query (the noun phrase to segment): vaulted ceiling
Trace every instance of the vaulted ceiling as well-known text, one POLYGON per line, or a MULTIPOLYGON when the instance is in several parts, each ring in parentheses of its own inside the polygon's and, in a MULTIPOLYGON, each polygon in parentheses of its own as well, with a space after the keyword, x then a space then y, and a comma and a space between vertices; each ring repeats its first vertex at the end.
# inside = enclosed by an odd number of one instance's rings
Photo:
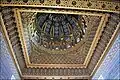
POLYGON ((92 77, 99 66, 104 57, 107 53, 115 38, 118 33, 119 33, 120 21, 119 15, 120 7, 118 2, 106 1, 95 1, 89 0, 91 1, 77 0, 29 0, 31 1, 25 0, 2 0, 0 11, 1 9, 0 18, 2 27, 2 31, 4 34, 6 38, 7 42, 9 46, 7 47, 10 49, 12 56, 17 68, 19 73, 23 79, 79 79, 89 79, 92 77))

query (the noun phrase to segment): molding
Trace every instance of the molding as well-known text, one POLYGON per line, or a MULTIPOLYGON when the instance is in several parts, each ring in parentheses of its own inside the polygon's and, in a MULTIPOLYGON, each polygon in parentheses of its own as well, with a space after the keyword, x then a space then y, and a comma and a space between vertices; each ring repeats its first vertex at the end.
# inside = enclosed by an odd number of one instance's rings
POLYGON ((89 80, 90 78, 90 76, 85 75, 87 76, 39 76, 27 75, 23 75, 25 76, 21 76, 25 79, 88 79, 89 80))
POLYGON ((12 46, 10 39, 9 41, 9 36, 8 36, 6 28, 4 24, 3 17, 2 19, 2 14, 0 12, 0 20, 2 28, 1 30, 5 39, 7 43, 8 49, 12 58, 13 61, 18 72, 20 77, 22 76, 22 73, 18 63, 14 52, 12 46))
POLYGON ((79 64, 28 64, 30 65, 26 65, 30 68, 85 68, 86 66, 87 65, 79 64))
POLYGON ((38 9, 34 8, 36 9, 30 8, 14 8, 16 9, 20 12, 35 12, 48 13, 53 13, 66 14, 72 14, 81 15, 85 15, 98 16, 102 16, 103 14, 104 13, 91 12, 86 11, 72 10, 67 10, 61 9, 63 10, 53 9, 38 9))
POLYGON ((119 2, 105 1, 90 0, 61 0, 59 4, 55 2, 57 1, 55 0, 43 0, 43 2, 38 1, 40 0, 31 1, 33 0, 26 2, 14 0, 11 0, 11 2, 7 2, 7 0, 3 0, 1 3, 1 6, 10 6, 15 7, 13 6, 18 7, 18 6, 25 7, 40 7, 53 8, 57 8, 72 9, 86 10, 97 11, 108 12, 112 12, 119 13, 120 9, 120 7, 119 2))
POLYGON ((119 34, 120 32, 120 21, 119 24, 118 24, 116 29, 113 34, 111 38, 104 51, 97 63, 95 67, 90 76, 92 77, 95 73, 102 63, 105 57, 112 46, 115 40, 119 34))
MULTIPOLYGON (((109 15, 108 14, 104 14, 102 18, 101 17, 101 21, 96 32, 95 36, 90 48, 87 56, 84 63, 85 65, 88 65, 93 54, 99 40, 101 35, 102 35, 102 30, 103 32, 105 25, 106 27, 106 23, 108 20, 109 15)), ((86 67, 87 67, 88 66, 86 66, 86 67)))
MULTIPOLYGON (((20 40, 22 44, 20 45, 22 45, 23 53, 26 64, 27 65, 29 65, 30 63, 29 58, 27 54, 28 54, 27 51, 27 49, 26 44, 24 39, 22 38, 24 38, 23 34, 24 35, 22 24, 23 23, 19 20, 21 20, 20 14, 17 9, 12 10, 14 11, 14 14, 16 21, 19 34, 20 40), (25 45, 23 45, 24 43, 25 45), (19 24, 20 24, 20 25, 19 26, 19 24), (28 58, 28 59, 27 60, 27 58, 28 58)), ((27 66, 27 67, 28 67, 29 66, 27 66)))

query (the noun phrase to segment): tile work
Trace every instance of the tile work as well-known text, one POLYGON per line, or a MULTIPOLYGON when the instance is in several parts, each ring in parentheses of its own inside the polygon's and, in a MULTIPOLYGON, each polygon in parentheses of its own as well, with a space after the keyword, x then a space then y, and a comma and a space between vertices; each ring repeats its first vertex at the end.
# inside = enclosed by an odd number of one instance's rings
POLYGON ((116 39, 113 45, 109 51, 101 65, 98 69, 96 73, 95 74, 92 79, 94 80, 97 79, 111 79, 109 80, 114 79, 116 79, 114 80, 120 79, 120 34, 116 39))
POLYGON ((0 33, 0 80, 4 80, 3 79, 7 80, 13 78, 11 79, 15 79, 19 80, 20 78, 15 66, 12 60, 12 58, 9 53, 6 42, 5 41, 1 32, 0 33))

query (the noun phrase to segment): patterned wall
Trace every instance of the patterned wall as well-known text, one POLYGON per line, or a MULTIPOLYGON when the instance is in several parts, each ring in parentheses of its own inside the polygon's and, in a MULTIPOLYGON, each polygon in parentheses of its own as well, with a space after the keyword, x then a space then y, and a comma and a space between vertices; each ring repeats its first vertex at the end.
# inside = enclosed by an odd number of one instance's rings
POLYGON ((95 74, 92 79, 94 80, 97 79, 101 79, 99 80, 104 79, 112 80, 110 79, 115 80, 113 79, 117 80, 120 79, 120 34, 115 41, 113 45, 108 53, 105 58, 101 65, 98 69, 96 73, 95 74))
POLYGON ((13 62, 11 57, 8 51, 7 46, 4 39, 3 38, 1 31, 0 33, 0 80, 6 80, 11 79, 11 80, 15 79, 19 80, 20 78, 18 73, 13 62))

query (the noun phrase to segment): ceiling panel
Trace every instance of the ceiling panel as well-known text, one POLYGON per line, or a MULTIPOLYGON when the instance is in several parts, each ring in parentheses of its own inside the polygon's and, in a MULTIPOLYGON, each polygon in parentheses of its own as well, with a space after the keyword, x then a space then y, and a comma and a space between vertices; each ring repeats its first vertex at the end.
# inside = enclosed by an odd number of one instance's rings
MULTIPOLYGON (((117 3, 113 2, 107 3, 103 1, 107 7, 107 8, 102 8, 99 6, 94 7, 95 10, 90 10, 94 8, 88 6, 84 8, 78 8, 80 9, 75 8, 78 6, 72 6, 74 5, 78 5, 78 2, 77 4, 73 1, 72 0, 73 4, 69 4, 72 7, 68 6, 63 8, 61 6, 66 5, 62 2, 59 6, 56 2, 52 3, 57 5, 57 8, 53 7, 53 5, 52 4, 48 6, 48 2, 46 2, 42 4, 41 3, 37 6, 30 5, 31 4, 30 0, 28 3, 24 4, 25 2, 16 3, 12 2, 9 3, 4 1, 0 4, 2 5, 1 10, 1 18, 2 29, 9 44, 8 48, 10 49, 14 59, 14 61, 22 78, 27 79, 46 79, 44 78, 53 79, 51 78, 57 79, 61 79, 59 78, 66 79, 90 79, 90 78, 95 72, 98 67, 99 67, 100 63, 109 49, 117 34, 119 30, 119 20, 120 22, 119 16, 118 9, 110 9, 113 8, 112 3, 116 5, 113 6, 118 6, 117 3), (44 6, 49 8, 45 8, 41 9, 41 6, 41 5, 45 4, 44 5, 44 6), (7 4, 12 7, 4 7, 7 6, 6 3, 7 4), (109 4, 110 6, 111 4, 111 8, 108 9, 109 4), (96 9, 99 7, 100 10, 96 9), (16 5, 11 5, 14 3, 16 5)), ((94 2, 93 0, 93 4, 97 4, 98 2, 101 6, 103 4, 102 3, 98 1, 94 2)), ((78 1, 80 5, 81 2, 78 1)), ((90 3, 92 3, 91 0, 90 3)))

